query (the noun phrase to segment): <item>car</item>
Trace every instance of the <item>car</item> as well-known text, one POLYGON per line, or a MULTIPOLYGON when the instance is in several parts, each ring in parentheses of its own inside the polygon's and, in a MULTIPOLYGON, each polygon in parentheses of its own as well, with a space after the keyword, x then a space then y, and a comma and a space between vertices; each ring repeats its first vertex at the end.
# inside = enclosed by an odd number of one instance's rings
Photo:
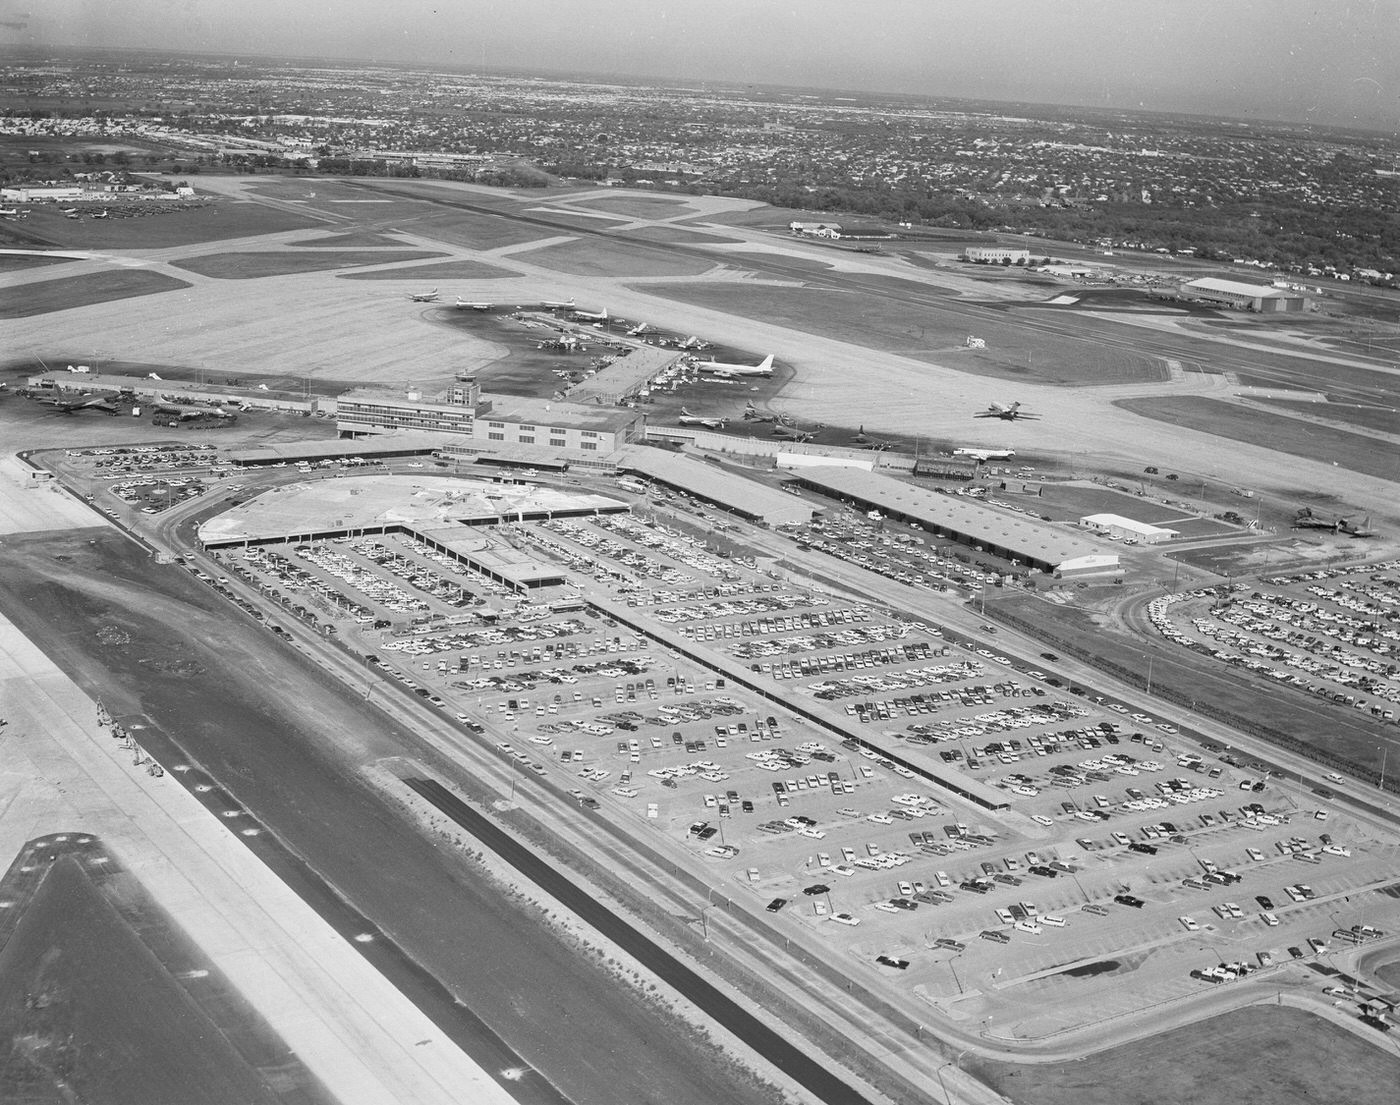
POLYGON ((765 909, 770 912, 776 913, 783 909, 786 904, 788 904, 788 900, 784 898, 778 897, 769 902, 765 909))
POLYGON ((1145 904, 1144 900, 1127 893, 1122 893, 1115 896, 1113 900, 1118 903, 1132 908, 1142 909, 1145 904))
POLYGON ((1261 909, 1267 912, 1274 910, 1274 904, 1268 896, 1264 895, 1257 895, 1255 899, 1261 909))
POLYGON ((823 884, 814 884, 803 889, 803 894, 809 896, 813 896, 830 893, 830 888, 823 884))
POLYGON ((848 913, 844 912, 835 912, 829 915, 829 920, 845 925, 854 927, 860 924, 860 919, 855 917, 848 913))
POLYGON ((1052 652, 1047 651, 1040 654, 1042 658, 1048 661, 1054 662, 1059 660, 1058 655, 1052 652))
POLYGON ((1179 923, 1188 931, 1197 931, 1200 927, 1198 923, 1190 916, 1180 916, 1178 919, 1179 923))
POLYGON ((1280 924, 1279 918, 1272 912, 1268 911, 1260 912, 1260 919, 1269 927, 1274 927, 1280 924))

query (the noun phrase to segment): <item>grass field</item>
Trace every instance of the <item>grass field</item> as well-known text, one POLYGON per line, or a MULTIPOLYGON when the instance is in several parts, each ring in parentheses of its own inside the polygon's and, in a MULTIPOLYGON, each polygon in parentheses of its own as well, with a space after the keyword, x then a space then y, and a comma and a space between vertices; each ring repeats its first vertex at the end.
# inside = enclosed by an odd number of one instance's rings
POLYGON ((1172 1031, 1080 1060, 1052 1065, 1016 1065, 967 1060, 962 1065, 1018 1105, 1159 1105, 1177 1102, 1193 1105, 1300 1105, 1390 1105, 1395 1099, 1400 1060, 1315 1016, 1288 1008, 1262 1006, 1172 1031))
POLYGON ((673 276, 695 275, 708 271, 716 263, 704 259, 675 255, 661 250, 632 245, 624 241, 605 241, 590 239, 567 242, 514 254, 515 259, 577 276, 618 277, 673 276))
POLYGON ((190 286, 188 282, 154 271, 138 269, 121 269, 110 271, 27 283, 9 289, 0 301, 0 318, 20 318, 112 301, 156 294, 190 286))
POLYGON ((1400 434, 1400 408, 1389 408, 1378 406, 1364 406, 1342 402, 1320 403, 1266 398, 1257 398, 1250 401, 1268 405, 1282 411, 1305 415, 1393 434, 1400 434))
POLYGON ((325 251, 303 252, 269 250, 200 255, 183 261, 172 261, 173 266, 215 279, 241 280, 426 259, 444 256, 440 253, 421 251, 325 251))
POLYGON ((112 215, 103 220, 68 220, 56 209, 36 208, 24 223, 24 232, 54 247, 88 249, 165 248, 187 244, 285 232, 324 225, 320 220, 256 203, 218 199, 210 202, 131 205, 132 210, 140 213, 129 217, 119 217, 117 204, 111 206, 112 215))
POLYGON ((1057 520, 1077 519, 1086 515, 1101 513, 1112 513, 1156 525, 1174 526, 1183 516, 1180 511, 1147 498, 1124 493, 1102 487, 1047 483, 1043 485, 1043 493, 1032 502, 1028 497, 1017 497, 1015 501, 1023 501, 1057 520))
POLYGON ((520 279, 521 274, 481 262, 465 260, 456 260, 392 269, 348 272, 339 274, 337 278, 348 280, 405 280, 426 281, 443 280, 520 279))
POLYGON ((74 258, 58 256, 47 256, 35 254, 6 254, 0 253, 0 272, 21 270, 38 267, 71 262, 74 258))
POLYGON ((287 243, 288 245, 298 247, 343 248, 401 247, 403 243, 396 237, 369 231, 353 231, 339 234, 333 234, 287 243))
POLYGON ((700 245, 725 244, 736 244, 742 240, 706 232, 673 226, 652 226, 638 228, 622 232, 619 236, 629 239, 661 244, 700 245))
POLYGON ((1339 466, 1383 479, 1400 481, 1400 451, 1377 440, 1324 426, 1308 425, 1296 419, 1245 408, 1210 398, 1187 396, 1120 400, 1114 405, 1151 419, 1182 425, 1207 433, 1281 452, 1339 466))
POLYGON ((632 195, 591 197, 576 201, 577 206, 633 218, 652 219, 671 218, 689 213, 696 213, 696 209, 683 199, 658 196, 632 195))
POLYGON ((973 321, 953 307, 945 310, 909 303, 872 293, 743 284, 696 283, 645 286, 647 294, 672 299, 932 363, 973 375, 1050 384, 1116 383, 1163 379, 1165 372, 1158 359, 1104 347, 1091 341, 1027 331, 1010 320, 1006 323, 982 318, 973 321), (969 351, 962 347, 969 332, 987 340, 987 350, 969 351))

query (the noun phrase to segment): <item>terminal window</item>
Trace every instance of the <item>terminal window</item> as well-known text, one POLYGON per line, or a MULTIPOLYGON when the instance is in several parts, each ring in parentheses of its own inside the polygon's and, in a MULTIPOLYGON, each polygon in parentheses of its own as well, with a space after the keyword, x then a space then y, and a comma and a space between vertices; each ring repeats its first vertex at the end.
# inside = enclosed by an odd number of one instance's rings
POLYGON ((500 432, 488 432, 488 440, 497 441, 504 441, 505 437, 504 433, 500 432))
POLYGON ((522 434, 518 439, 520 443, 529 444, 535 444, 535 437, 532 435, 528 435, 522 434))

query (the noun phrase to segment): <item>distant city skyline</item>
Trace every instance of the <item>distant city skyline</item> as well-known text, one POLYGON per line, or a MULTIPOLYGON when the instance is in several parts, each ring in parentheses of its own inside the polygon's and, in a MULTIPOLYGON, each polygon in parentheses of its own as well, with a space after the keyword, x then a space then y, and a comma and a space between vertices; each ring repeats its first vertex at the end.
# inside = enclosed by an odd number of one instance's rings
POLYGON ((124 0, 119 6, 88 0, 49 0, 42 6, 21 0, 0 7, 0 20, 25 23, 0 29, 0 44, 142 47, 224 53, 295 55, 428 66, 565 72, 636 79, 705 80, 1157 112, 1302 122, 1400 133, 1400 3, 1395 0, 1236 0, 1227 4, 1133 0, 807 0, 800 5, 750 0, 717 0, 681 5, 662 0, 596 0, 584 6, 551 0, 484 0, 440 7, 429 0, 337 0, 323 8, 275 0, 124 0))

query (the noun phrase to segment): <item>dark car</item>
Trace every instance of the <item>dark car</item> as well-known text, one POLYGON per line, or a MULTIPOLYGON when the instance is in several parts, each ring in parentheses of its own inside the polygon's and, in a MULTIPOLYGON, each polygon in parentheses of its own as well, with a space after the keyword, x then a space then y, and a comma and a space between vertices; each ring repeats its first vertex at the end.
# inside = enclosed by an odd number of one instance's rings
POLYGON ((809 896, 814 896, 824 894, 829 894, 830 888, 823 884, 815 884, 803 889, 803 894, 809 896))
POLYGON ((1054 662, 1059 660, 1058 655, 1052 652, 1043 652, 1039 655, 1045 660, 1054 662))
POLYGON ((767 911, 777 913, 787 904, 787 899, 779 897, 772 900, 766 907, 767 911))
POLYGON ((1115 896, 1114 901, 1125 906, 1133 908, 1141 909, 1145 904, 1144 900, 1127 893, 1123 893, 1115 896))
POLYGON ((1255 899, 1263 911, 1272 911, 1274 908, 1274 904, 1270 898, 1264 895, 1257 895, 1255 899))

